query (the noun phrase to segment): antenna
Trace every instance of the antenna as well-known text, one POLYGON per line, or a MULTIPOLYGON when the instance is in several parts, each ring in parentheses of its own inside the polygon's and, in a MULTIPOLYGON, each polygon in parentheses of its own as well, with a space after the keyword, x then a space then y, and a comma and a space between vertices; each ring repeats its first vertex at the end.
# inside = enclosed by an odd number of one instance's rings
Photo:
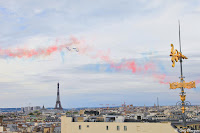
MULTIPOLYGON (((181 41, 180 28, 180 20, 178 20, 179 24, 179 40, 180 52, 182 55, 181 46, 181 41)), ((183 76, 183 72, 182 68, 183 70, 182 65, 182 57, 180 57, 180 67, 181 77, 179 78, 183 79, 184 78, 183 76)), ((183 82, 183 81, 184 80, 180 81, 183 82)))
POLYGON ((178 20, 179 26, 179 41, 180 51, 182 54, 181 47, 181 40, 180 27, 180 20, 178 20))

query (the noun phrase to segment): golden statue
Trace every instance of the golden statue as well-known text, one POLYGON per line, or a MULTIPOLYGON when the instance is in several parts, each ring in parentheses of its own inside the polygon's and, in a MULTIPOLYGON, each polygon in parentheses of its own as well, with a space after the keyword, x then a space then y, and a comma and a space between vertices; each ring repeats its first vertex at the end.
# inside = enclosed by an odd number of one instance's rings
POLYGON ((171 44, 171 48, 172 46, 171 51, 170 57, 171 56, 172 56, 171 59, 172 63, 172 67, 175 67, 175 61, 178 62, 178 59, 179 61, 182 56, 182 59, 189 59, 185 56, 181 54, 183 53, 179 52, 178 51, 176 48, 175 50, 173 44, 171 44))

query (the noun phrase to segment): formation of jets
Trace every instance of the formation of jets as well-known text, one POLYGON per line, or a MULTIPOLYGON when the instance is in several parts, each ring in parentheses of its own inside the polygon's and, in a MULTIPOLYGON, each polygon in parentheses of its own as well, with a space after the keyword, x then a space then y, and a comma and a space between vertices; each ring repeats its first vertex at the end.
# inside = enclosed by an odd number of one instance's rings
POLYGON ((68 51, 71 51, 73 49, 74 51, 79 52, 78 48, 73 48, 71 49, 68 47, 66 47, 68 51))

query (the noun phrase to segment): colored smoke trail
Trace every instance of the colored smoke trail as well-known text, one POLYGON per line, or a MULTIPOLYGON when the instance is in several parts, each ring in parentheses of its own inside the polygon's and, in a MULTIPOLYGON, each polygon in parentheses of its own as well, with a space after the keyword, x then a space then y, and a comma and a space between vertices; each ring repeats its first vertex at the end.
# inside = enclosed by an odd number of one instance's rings
POLYGON ((167 74, 161 74, 163 73, 157 74, 156 71, 158 69, 155 63, 151 62, 147 62, 146 64, 142 65, 135 64, 137 63, 133 60, 130 61, 125 61, 123 62, 119 65, 111 64, 111 68, 112 67, 118 70, 129 70, 133 73, 140 73, 147 74, 149 71, 150 73, 153 77, 155 79, 158 81, 159 81, 160 84, 168 84, 170 83, 165 81, 168 79, 166 75, 167 74))
POLYGON ((169 82, 165 82, 166 78, 167 78, 165 74, 153 74, 153 77, 158 80, 160 84, 169 84, 169 82))
POLYGON ((196 80, 195 83, 198 84, 200 83, 200 80, 196 80))
POLYGON ((21 48, 9 49, 0 49, 0 55, 1 57, 5 57, 5 56, 7 57, 14 58, 18 57, 16 58, 27 58, 43 56, 48 56, 58 51, 62 51, 64 49, 68 46, 77 45, 81 43, 79 40, 73 37, 71 37, 70 40, 70 42, 65 44, 59 45, 53 45, 46 48, 30 49, 21 48))
POLYGON ((129 70, 133 73, 139 72, 143 72, 145 73, 149 71, 155 71, 155 64, 151 62, 149 62, 143 65, 144 66, 139 65, 134 61, 136 60, 130 60, 126 61, 122 61, 120 64, 113 64, 112 62, 111 67, 116 69, 117 70, 129 70))
MULTIPOLYGON (((119 63, 116 63, 111 59, 110 54, 110 50, 106 51, 98 50, 95 53, 97 54, 94 56, 90 56, 91 58, 96 59, 98 58, 107 63, 110 65, 111 69, 114 69, 118 71, 122 71, 127 70, 132 72, 133 74, 138 73, 142 73, 147 74, 145 73, 151 72, 151 74, 155 80, 156 79, 161 84, 168 84, 170 83, 165 80, 169 80, 168 79, 166 75, 166 74, 159 73, 161 74, 156 73, 156 70, 160 69, 160 66, 152 62, 148 62, 142 65, 137 64, 135 60, 124 60, 119 63)), ((164 67, 161 68, 164 69, 164 67)))
POLYGON ((95 50, 97 49, 91 47, 88 45, 82 40, 80 40, 74 37, 71 37, 67 43, 66 42, 62 44, 59 45, 59 41, 57 39, 55 45, 50 46, 46 48, 30 49, 23 48, 7 49, 0 49, 0 57, 20 58, 28 58, 44 56, 49 56, 56 52, 61 52, 61 56, 63 61, 64 61, 64 55, 63 50, 67 50, 66 47, 72 46, 76 45, 75 46, 79 49, 78 54, 88 56, 93 59, 99 59, 110 65, 110 68, 119 71, 130 71, 134 74, 135 73, 140 73, 145 74, 149 72, 151 72, 151 74, 158 82, 162 84, 166 84, 169 82, 165 82, 166 78, 166 75, 164 74, 156 74, 156 70, 160 68, 153 62, 148 62, 142 65, 137 64, 134 59, 128 60, 124 60, 119 63, 116 63, 116 62, 112 60, 110 55, 111 51, 110 50, 106 51, 100 50, 95 50))
MULTIPOLYGON (((74 46, 79 49, 78 54, 87 56, 93 59, 99 59, 110 65, 110 68, 119 71, 129 71, 134 74, 136 73, 143 74, 149 74, 161 84, 169 84, 169 80, 170 80, 164 67, 161 63, 157 64, 149 61, 141 65, 137 63, 134 59, 128 60, 123 60, 119 62, 115 62, 111 57, 110 55, 111 51, 109 50, 106 51, 102 50, 98 50, 86 44, 84 40, 80 40, 74 37, 71 37, 68 42, 64 41, 63 43, 62 39, 60 42, 57 38, 55 45, 50 46, 46 48, 30 49, 25 48, 5 49, 1 49, 0 47, 0 58, 6 58, 4 57, 15 58, 28 58, 44 56, 49 56, 53 54, 53 53, 60 52, 62 59, 63 63, 64 61, 64 54, 66 50, 66 47, 73 46, 74 46), (62 44, 58 44, 62 42, 62 44)), ((196 84, 200 84, 200 80, 196 80, 196 84)))

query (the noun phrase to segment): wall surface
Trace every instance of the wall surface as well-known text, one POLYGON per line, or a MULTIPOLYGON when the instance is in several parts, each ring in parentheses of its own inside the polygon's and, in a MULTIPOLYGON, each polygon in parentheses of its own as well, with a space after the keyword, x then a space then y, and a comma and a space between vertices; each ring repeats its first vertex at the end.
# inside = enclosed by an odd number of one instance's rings
POLYGON ((4 132, 3 131, 3 126, 0 126, 0 133, 4 132))
POLYGON ((106 122, 72 122, 72 118, 70 117, 62 116, 61 119, 61 133, 177 133, 170 123, 133 123, 129 122, 124 123, 106 122), (125 132, 124 127, 125 125, 127 128, 127 130, 125 132), (117 127, 118 125, 120 129, 118 130, 117 131, 117 127), (108 130, 106 130, 106 128, 108 125, 108 130), (81 126, 81 129, 79 129, 79 126, 81 126))

